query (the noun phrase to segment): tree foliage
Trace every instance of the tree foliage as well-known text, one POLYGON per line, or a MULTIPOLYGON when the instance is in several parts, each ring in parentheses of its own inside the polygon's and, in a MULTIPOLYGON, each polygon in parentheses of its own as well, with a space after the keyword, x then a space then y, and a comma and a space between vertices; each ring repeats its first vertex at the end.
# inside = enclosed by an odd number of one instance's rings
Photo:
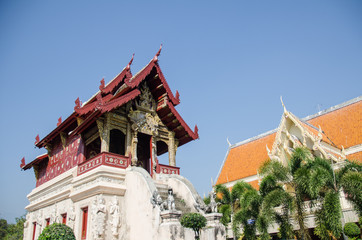
POLYGON ((22 240, 23 238, 23 231, 25 219, 25 216, 21 216, 20 218, 16 218, 16 223, 14 224, 8 224, 6 220, 4 219, 0 219, 0 239, 7 240, 22 240))
POLYGON ((181 217, 180 222, 182 226, 188 228, 192 229, 195 233, 195 239, 199 239, 200 237, 200 230, 206 226, 206 222, 207 222, 206 218, 202 215, 198 213, 186 213, 181 217))
POLYGON ((58 223, 53 223, 45 228, 42 232, 38 239, 39 240, 74 240, 76 239, 72 230, 72 229, 64 224, 58 223))
POLYGON ((357 224, 352 222, 348 222, 350 223, 346 223, 343 230, 346 236, 347 236, 352 239, 354 239, 360 235, 361 231, 357 224))

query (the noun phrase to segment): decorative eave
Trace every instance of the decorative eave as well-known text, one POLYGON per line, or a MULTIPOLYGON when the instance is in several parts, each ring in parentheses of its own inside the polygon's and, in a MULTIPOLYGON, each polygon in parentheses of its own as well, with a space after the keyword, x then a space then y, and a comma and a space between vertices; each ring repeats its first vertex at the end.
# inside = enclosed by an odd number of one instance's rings
POLYGON ((44 160, 48 158, 48 154, 44 153, 46 154, 43 154, 35 158, 34 160, 27 164, 22 167, 21 169, 24 170, 30 169, 34 165, 38 164, 44 160))
POLYGON ((103 114, 121 106, 134 99, 141 93, 138 89, 135 89, 130 92, 116 99, 106 102, 102 99, 100 93, 97 100, 93 106, 92 112, 77 128, 73 130, 70 136, 73 136, 79 134, 94 122, 103 114))
POLYGON ((103 93, 101 94, 106 95, 110 93, 116 89, 122 82, 126 82, 130 79, 132 78, 132 74, 130 68, 134 58, 134 53, 132 57, 132 58, 128 64, 117 76, 104 86, 104 81, 102 78, 103 83, 100 87, 100 90, 95 93, 89 100, 84 103, 83 103, 82 107, 83 107, 94 102, 96 100, 96 96, 100 93, 103 93))
POLYGON ((159 105, 157 109, 157 113, 159 116, 161 120, 166 126, 169 130, 175 133, 175 137, 177 138, 179 142, 179 146, 180 146, 193 140, 195 140, 199 138, 197 125, 195 125, 195 128, 193 132, 177 111, 172 103, 167 100, 164 101, 163 104, 159 105))
POLYGON ((66 120, 61 123, 51 132, 45 137, 38 142, 35 143, 35 146, 39 148, 41 148, 45 146, 48 142, 54 139, 57 135, 68 127, 76 121, 77 112, 73 112, 66 120))

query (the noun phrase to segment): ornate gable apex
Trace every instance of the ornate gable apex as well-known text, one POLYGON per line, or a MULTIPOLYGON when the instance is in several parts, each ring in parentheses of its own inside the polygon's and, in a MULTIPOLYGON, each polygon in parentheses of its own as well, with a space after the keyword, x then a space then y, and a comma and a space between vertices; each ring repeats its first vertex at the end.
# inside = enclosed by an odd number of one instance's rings
POLYGON ((282 101, 282 103, 284 110, 277 132, 276 137, 271 150, 266 146, 268 154, 271 159, 276 159, 280 161, 284 164, 287 164, 287 161, 294 150, 294 148, 303 146, 308 148, 317 156, 325 158, 334 160, 335 162, 339 162, 345 159, 345 156, 342 150, 333 145, 333 144, 325 134, 321 128, 317 128, 310 124, 301 120, 293 114, 287 111, 282 101))

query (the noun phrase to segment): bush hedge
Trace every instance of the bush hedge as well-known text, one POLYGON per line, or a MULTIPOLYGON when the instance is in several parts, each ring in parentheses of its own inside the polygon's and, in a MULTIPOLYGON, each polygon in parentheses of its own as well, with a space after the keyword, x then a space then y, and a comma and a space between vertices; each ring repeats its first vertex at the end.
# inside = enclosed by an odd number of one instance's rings
POLYGON ((42 232, 38 239, 39 240, 76 240, 72 229, 64 224, 58 223, 53 223, 53 224, 46 227, 42 232))

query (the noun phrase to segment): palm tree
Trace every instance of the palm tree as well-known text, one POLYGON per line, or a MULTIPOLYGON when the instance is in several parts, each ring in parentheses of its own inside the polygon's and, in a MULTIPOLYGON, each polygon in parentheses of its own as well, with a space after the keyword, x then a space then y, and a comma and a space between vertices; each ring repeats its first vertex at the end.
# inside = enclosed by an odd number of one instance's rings
MULTIPOLYGON (((299 227, 299 237, 302 239, 310 239, 307 227, 305 226, 306 204, 305 200, 310 200, 310 207, 317 206, 316 215, 316 224, 315 233, 323 239, 336 239, 340 237, 342 233, 342 221, 341 223, 342 214, 339 193, 342 188, 348 198, 355 206, 360 215, 362 211, 362 194, 360 190, 362 187, 362 175, 361 171, 362 167, 360 163, 346 161, 344 167, 335 173, 332 163, 328 160, 313 156, 307 148, 296 148, 290 159, 288 166, 283 166, 280 162, 273 160, 269 160, 260 168, 259 172, 266 176, 264 179, 269 178, 278 183, 283 185, 287 192, 285 193, 279 189, 279 194, 284 194, 285 199, 288 195, 292 198, 294 207, 294 217, 299 227)), ((284 223, 280 222, 281 230, 285 228, 281 225, 289 221, 281 216, 274 215, 276 222, 284 219, 284 223)), ((265 207, 265 212, 272 211, 267 208, 271 206, 265 207)), ((273 216, 270 212, 268 216, 273 216)))
MULTIPOLYGON (((299 227, 299 235, 300 239, 307 240, 311 239, 306 226, 305 225, 305 219, 306 211, 304 201, 308 196, 306 189, 309 184, 309 173, 305 166, 313 158, 309 150, 302 148, 296 148, 291 157, 287 167, 283 165, 278 161, 274 160, 269 160, 264 163, 259 170, 260 173, 265 176, 269 176, 286 189, 286 193, 282 194, 292 201, 292 204, 288 204, 289 207, 294 207, 294 217, 299 227)), ((286 227, 286 232, 290 232, 289 223, 288 218, 275 216, 280 221, 284 223, 283 227, 286 227)), ((283 192, 280 188, 278 192, 282 193, 283 192)), ((268 212, 272 210, 264 210, 268 212)), ((284 213, 285 216, 288 213, 284 213)))
POLYGON ((257 220, 256 222, 257 228, 260 234, 259 238, 262 240, 267 239, 271 239, 269 235, 268 230, 269 225, 274 222, 278 223, 280 227, 280 234, 282 239, 286 239, 293 238, 293 233, 292 226, 289 220, 290 218, 290 214, 293 210, 293 200, 291 196, 276 179, 273 175, 269 175, 264 177, 261 183, 259 192, 262 200, 257 220))
MULTIPOLYGON (((232 190, 231 190, 223 185, 216 185, 215 187, 215 191, 217 194, 217 201, 221 203, 219 207, 219 213, 220 211, 223 215, 222 219, 221 217, 221 222, 227 227, 228 223, 233 222, 233 217, 234 213, 238 211, 240 207, 240 199, 243 194, 247 191, 253 189, 253 187, 249 184, 245 182, 241 181, 235 184, 232 188, 232 190)), ((237 225, 236 224, 232 224, 234 237, 235 239, 239 234, 239 230, 237 225)))
POLYGON ((362 195, 361 191, 362 187, 362 167, 361 163, 353 162, 346 160, 343 167, 335 172, 334 171, 330 162, 324 159, 315 158, 314 162, 310 164, 311 172, 312 172, 311 179, 312 182, 318 182, 319 184, 316 189, 311 189, 310 195, 315 197, 318 195, 318 199, 322 202, 322 206, 316 213, 316 218, 317 226, 315 230, 316 234, 322 238, 320 239, 329 239, 329 237, 336 239, 340 237, 342 233, 342 224, 341 220, 342 216, 342 212, 339 194, 340 194, 341 190, 345 193, 347 200, 351 201, 359 215, 361 216, 362 208, 362 195))

